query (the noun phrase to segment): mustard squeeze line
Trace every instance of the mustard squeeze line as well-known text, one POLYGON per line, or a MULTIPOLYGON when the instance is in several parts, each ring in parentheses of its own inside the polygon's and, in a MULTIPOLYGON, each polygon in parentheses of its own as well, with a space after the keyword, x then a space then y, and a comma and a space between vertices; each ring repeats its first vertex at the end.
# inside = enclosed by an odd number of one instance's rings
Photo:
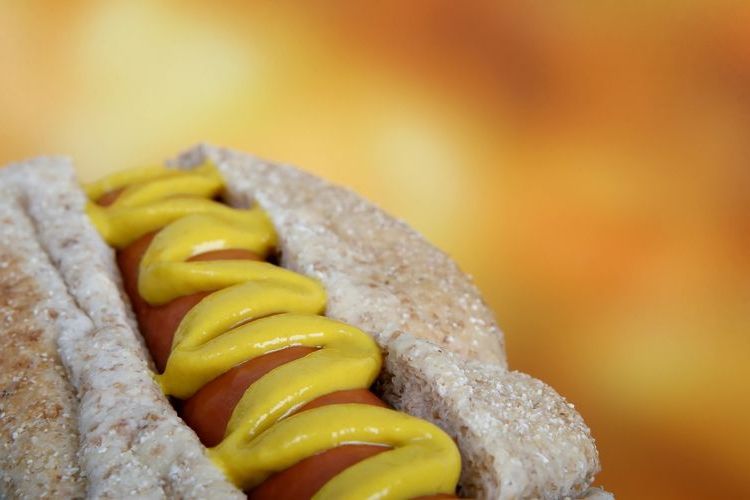
POLYGON ((138 288, 143 299, 153 305, 165 304, 178 297, 202 291, 211 293, 188 312, 177 329, 164 373, 156 376, 165 394, 186 400, 207 383, 238 364, 290 346, 316 347, 317 351, 273 369, 249 387, 233 411, 223 441, 207 453, 232 482, 245 491, 254 488, 274 472, 284 470, 305 458, 344 444, 375 444, 393 448, 345 469, 323 486, 314 498, 406 498, 438 493, 453 493, 460 473, 460 455, 452 439, 433 424, 397 411, 364 404, 334 404, 291 414, 312 399, 340 390, 368 388, 378 376, 382 362, 380 350, 371 337, 354 327, 322 316, 326 301, 325 291, 318 281, 268 263, 243 260, 187 261, 192 256, 215 250, 244 249, 266 257, 276 246, 276 235, 270 220, 260 208, 236 209, 212 200, 223 192, 223 181, 213 165, 205 164, 191 171, 177 171, 159 167, 149 167, 117 173, 84 187, 90 201, 86 211, 104 239, 114 248, 123 248, 149 232, 159 230, 143 256, 139 269, 138 288), (104 194, 122 189, 120 196, 107 208, 94 203, 104 194))

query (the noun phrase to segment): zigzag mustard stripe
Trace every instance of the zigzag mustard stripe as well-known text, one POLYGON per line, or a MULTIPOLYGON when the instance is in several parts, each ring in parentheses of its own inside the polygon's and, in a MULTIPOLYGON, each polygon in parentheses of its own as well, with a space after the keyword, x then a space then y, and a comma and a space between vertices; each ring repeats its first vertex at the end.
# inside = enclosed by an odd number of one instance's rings
POLYGON ((244 362, 290 346, 316 346, 317 350, 271 371, 249 387, 231 415, 223 441, 208 452, 214 461, 238 487, 248 490, 260 484, 271 474, 285 469, 305 458, 343 444, 364 443, 387 446, 393 449, 361 461, 330 480, 318 493, 315 498, 406 498, 454 491, 460 471, 460 454, 450 437, 430 423, 393 410, 361 404, 340 404, 320 407, 291 415, 296 409, 319 397, 336 391, 369 387, 378 375, 382 361, 380 351, 372 338, 357 328, 320 316, 325 309, 326 295, 321 285, 315 280, 265 262, 239 260, 187 261, 194 255, 221 249, 246 249, 265 257, 276 244, 276 234, 267 216, 259 209, 237 209, 209 200, 223 190, 221 178, 209 164, 187 173, 152 167, 118 174, 86 188, 92 201, 86 210, 108 243, 120 249, 147 233, 160 229, 141 260, 138 285, 141 296, 151 304, 164 304, 178 297, 202 291, 214 291, 188 312, 176 331, 164 374, 155 376, 166 394, 186 400, 217 376, 244 362), (125 189, 110 207, 95 205, 94 200, 114 189, 125 189))

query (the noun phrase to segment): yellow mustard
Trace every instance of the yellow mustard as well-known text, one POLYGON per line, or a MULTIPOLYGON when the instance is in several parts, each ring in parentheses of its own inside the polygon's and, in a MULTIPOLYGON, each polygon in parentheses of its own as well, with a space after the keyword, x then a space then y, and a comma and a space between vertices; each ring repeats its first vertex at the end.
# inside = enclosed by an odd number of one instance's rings
POLYGON ((137 286, 142 297, 152 305, 164 304, 180 296, 202 291, 214 291, 189 311, 178 326, 164 373, 155 376, 167 395, 188 399, 208 382, 242 362, 291 346, 317 347, 316 351, 274 369, 250 386, 233 411, 222 443, 209 450, 209 456, 231 481, 244 490, 252 489, 272 474, 286 469, 305 458, 343 444, 375 444, 393 448, 364 460, 344 470, 325 484, 314 498, 406 498, 454 491, 460 474, 460 454, 450 437, 433 424, 394 410, 364 404, 336 404, 291 414, 308 402, 331 392, 369 387, 381 371, 381 352, 371 337, 355 327, 324 317, 326 293, 318 281, 268 263, 244 260, 187 261, 190 257, 213 250, 245 249, 266 257, 276 245, 276 235, 270 220, 260 208, 236 209, 210 199, 222 194, 223 181, 213 165, 205 164, 191 171, 178 171, 160 167, 149 167, 117 173, 85 187, 89 200, 87 213, 108 244, 121 249, 149 232, 159 230, 142 258, 137 286), (121 189, 121 193, 108 208, 94 202, 105 193, 121 189))

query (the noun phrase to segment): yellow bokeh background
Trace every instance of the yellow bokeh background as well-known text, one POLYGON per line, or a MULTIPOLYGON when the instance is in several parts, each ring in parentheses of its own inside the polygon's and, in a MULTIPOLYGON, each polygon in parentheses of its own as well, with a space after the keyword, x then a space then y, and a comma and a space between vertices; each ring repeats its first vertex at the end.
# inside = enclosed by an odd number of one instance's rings
POLYGON ((0 164, 40 154, 72 155, 84 180, 113 170, 161 160, 198 141, 209 141, 298 165, 354 189, 410 223, 451 255, 475 278, 505 331, 511 366, 542 378, 573 402, 593 429, 604 466, 597 482, 624 498, 750 498, 750 401, 750 5, 730 1, 638 2, 313 2, 295 7, 281 2, 10 2, 0 2, 0 164))

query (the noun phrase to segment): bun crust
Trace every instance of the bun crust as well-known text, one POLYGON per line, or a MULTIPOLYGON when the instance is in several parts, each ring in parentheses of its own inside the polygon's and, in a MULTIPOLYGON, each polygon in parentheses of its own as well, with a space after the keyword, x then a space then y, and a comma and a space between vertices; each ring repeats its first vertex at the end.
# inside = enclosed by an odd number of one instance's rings
POLYGON ((33 235, 34 229, 18 198, 9 190, 0 185, 0 353, 0 484, 0 498, 40 498, 45 494, 57 498, 80 498, 85 494, 86 483, 78 466, 78 404, 74 389, 68 380, 60 359, 56 341, 63 328, 77 329, 79 325, 69 319, 70 303, 52 266, 33 235))
POLYGON ((429 342, 404 334, 390 340, 386 346, 388 353, 380 390, 385 400, 397 408, 437 424, 456 440, 462 455, 461 493, 470 497, 512 499, 521 498, 552 499, 579 496, 587 489, 599 467, 597 452, 588 428, 574 408, 549 386, 531 376, 515 371, 508 371, 500 366, 479 361, 467 361, 429 342))

